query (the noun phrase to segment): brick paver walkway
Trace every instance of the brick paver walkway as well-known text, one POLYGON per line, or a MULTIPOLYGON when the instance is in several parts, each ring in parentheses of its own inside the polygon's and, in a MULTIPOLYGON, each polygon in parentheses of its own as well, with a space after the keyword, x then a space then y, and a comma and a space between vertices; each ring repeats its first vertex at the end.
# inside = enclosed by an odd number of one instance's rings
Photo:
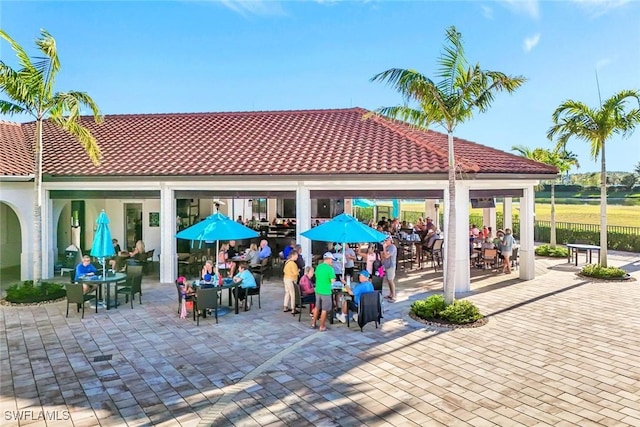
MULTIPOLYGON (((178 319, 175 285, 162 285, 145 278, 143 285, 143 304, 85 313, 84 321, 74 312, 65 318, 66 302, 34 307, 0 307, 0 425, 59 426, 205 426, 281 426, 427 426, 640 425, 640 283, 596 283, 578 278, 564 260, 536 260, 537 279, 525 282, 503 275, 484 273, 473 280, 473 291, 464 297, 474 301, 491 319, 486 326, 474 329, 440 330, 413 321, 406 315, 411 302, 439 289, 440 282, 434 273, 401 275, 398 303, 387 305, 381 330, 369 323, 362 334, 355 325, 335 324, 324 334, 310 329, 308 315, 300 321, 280 311, 283 293, 279 280, 264 285, 261 310, 255 298, 252 311, 222 316, 218 325, 207 317, 198 328, 191 319, 178 319), (111 360, 96 361, 95 357, 111 355, 111 360)), ((611 253, 611 265, 625 265, 639 277, 640 258, 632 254, 611 253)))

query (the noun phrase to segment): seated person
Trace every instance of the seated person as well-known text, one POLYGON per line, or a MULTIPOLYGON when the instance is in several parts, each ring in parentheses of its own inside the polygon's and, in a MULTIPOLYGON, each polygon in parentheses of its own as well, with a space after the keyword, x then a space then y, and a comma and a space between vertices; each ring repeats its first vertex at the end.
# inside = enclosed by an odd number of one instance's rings
POLYGON ((209 273, 210 277, 214 275, 214 269, 213 264, 211 260, 207 260, 203 266, 200 278, 204 280, 204 276, 209 273))
POLYGON ((358 305, 360 301, 360 295, 367 292, 373 292, 374 290, 372 282, 370 280, 370 274, 366 269, 359 272, 359 282, 352 288, 347 286, 346 289, 349 294, 353 296, 352 301, 348 301, 348 306, 347 301, 343 300, 342 307, 342 313, 340 313, 336 316, 339 321, 346 324, 346 315, 348 315, 348 309, 356 312, 353 317, 353 321, 357 321, 358 305))
POLYGON ((299 281, 300 290, 301 296, 301 300, 302 304, 310 303, 309 311, 311 314, 315 305, 315 285, 312 280, 314 275, 314 268, 311 266, 305 266, 303 274, 299 281))
POLYGON ((259 254, 259 260, 261 261, 270 257, 272 253, 272 251, 268 244, 267 240, 262 240, 260 241, 259 254))
POLYGON ((142 240, 138 240, 135 245, 135 247, 133 251, 128 253, 130 257, 136 257, 134 258, 140 259, 146 255, 145 246, 143 241, 142 240))
POLYGON ((217 257, 217 268, 220 269, 230 269, 231 265, 228 261, 228 252, 229 244, 225 243, 220 246, 219 251, 217 257))
POLYGON ((204 289, 213 287, 218 286, 219 282, 220 284, 220 279, 219 274, 217 269, 214 269, 214 273, 213 274, 205 273, 202 278, 200 282, 200 287, 204 289))
POLYGON ((233 258, 239 255, 239 254, 236 248, 236 241, 234 240, 230 240, 227 246, 227 263, 228 263, 230 267, 229 276, 231 277, 234 275, 236 267, 236 263, 231 259, 233 258))
MULTIPOLYGON (((257 284, 253 275, 247 268, 247 264, 244 262, 240 262, 238 268, 238 272, 233 278, 234 283, 240 283, 240 287, 234 288, 234 292, 239 304, 243 304, 246 296, 246 288, 256 288, 257 284)), ((250 310, 250 305, 248 300, 245 306, 245 310, 250 310)))
POLYGON ((258 247, 256 243, 251 243, 249 249, 246 254, 244 259, 248 262, 250 267, 255 267, 259 265, 260 264, 258 247))
POLYGON ((193 295, 194 294, 194 290, 188 280, 184 276, 180 276, 177 280, 177 283, 180 290, 181 295, 183 299, 187 296, 193 295))
MULTIPOLYGON (((97 270, 91 263, 91 259, 89 255, 83 255, 81 263, 77 265, 75 272, 75 276, 76 280, 77 280, 83 277, 91 277, 96 275, 97 270)), ((97 285, 90 285, 83 282, 83 292, 86 293, 94 290, 97 285)))
MULTIPOLYGON (((484 258, 484 253, 485 249, 495 249, 495 246, 491 238, 487 237, 486 237, 481 247, 484 258)), ((490 269, 493 261, 492 259, 486 259, 485 257, 484 262, 484 267, 490 269)))

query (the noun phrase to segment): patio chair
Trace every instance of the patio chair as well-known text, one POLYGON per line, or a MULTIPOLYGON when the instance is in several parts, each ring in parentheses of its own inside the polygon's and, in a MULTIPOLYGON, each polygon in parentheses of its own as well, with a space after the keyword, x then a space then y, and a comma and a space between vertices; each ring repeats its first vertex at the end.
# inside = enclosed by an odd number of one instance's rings
MULTIPOLYGON (((98 303, 97 288, 92 289, 86 293, 83 292, 83 285, 81 284, 72 282, 67 284, 65 287, 66 289, 67 305, 66 318, 69 314, 69 304, 77 304, 77 312, 79 312, 82 307, 82 319, 84 318, 85 304, 86 301, 94 300, 96 314, 98 310, 98 303)), ((75 274, 75 269, 72 273, 72 278, 75 274)))
POLYGON ((195 298, 193 298, 193 319, 199 327, 199 317, 206 318, 206 310, 209 309, 213 310, 216 322, 217 325, 218 321, 218 311, 219 301, 218 297, 219 291, 216 287, 208 288, 204 288, 198 287, 195 294, 195 298))
POLYGON ((519 265, 519 249, 518 247, 514 247, 512 251, 512 255, 510 259, 512 269, 518 269, 519 265))
POLYGON ((127 276, 124 284, 116 284, 115 299, 115 306, 118 307, 118 296, 121 294, 125 295, 125 304, 129 302, 129 297, 131 300, 131 307, 133 310, 133 301, 136 294, 139 296, 139 303, 142 304, 141 299, 141 286, 143 266, 139 265, 137 266, 129 265, 127 268, 127 276))
POLYGON ((486 263, 489 262, 492 264, 497 265, 498 262, 497 249, 484 249, 482 254, 483 268, 484 269, 486 269, 486 263))
MULTIPOLYGON (((261 300, 260 296, 263 277, 263 275, 254 272, 253 274, 256 284, 256 288, 246 288, 246 296, 245 301, 247 301, 250 297, 251 305, 253 305, 253 296, 256 295, 258 296, 258 302, 260 310, 261 308, 261 300)), ((246 304, 245 307, 246 310, 246 304)))
MULTIPOLYGON (((294 287, 295 291, 295 295, 296 305, 298 313, 299 319, 298 319, 300 323, 301 319, 302 313, 302 308, 304 304, 311 304, 315 303, 315 294, 312 295, 302 296, 300 286, 297 282, 294 287)), ((293 313, 295 316, 295 309, 293 313)))
POLYGON ((382 315, 381 300, 381 295, 379 291, 372 292, 366 292, 360 295, 360 301, 358 307, 358 318, 357 322, 360 327, 362 332, 365 325, 370 322, 375 322, 376 330, 381 322, 382 315))

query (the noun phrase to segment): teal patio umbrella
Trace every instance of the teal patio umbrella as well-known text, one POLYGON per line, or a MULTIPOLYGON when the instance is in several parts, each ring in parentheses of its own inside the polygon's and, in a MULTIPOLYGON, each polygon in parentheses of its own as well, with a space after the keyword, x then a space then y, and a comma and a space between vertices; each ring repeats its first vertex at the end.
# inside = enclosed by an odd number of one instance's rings
POLYGON ((90 255, 99 259, 103 267, 103 276, 105 275, 106 265, 106 258, 116 255, 112 242, 112 238, 109 226, 109 220, 104 210, 102 210, 98 216, 96 221, 97 227, 94 237, 90 255))
MULTIPOLYGON (((343 246, 343 252, 347 243, 374 242, 381 242, 388 236, 360 222, 353 216, 343 213, 324 223, 302 233, 301 235, 312 240, 331 242, 342 242, 343 246)), ((343 277, 344 273, 345 264, 343 261, 343 277)))
POLYGON ((216 241, 216 266, 218 261, 219 241, 224 240, 246 239, 258 237, 259 233, 241 224, 218 212, 216 212, 203 220, 177 233, 175 237, 192 241, 193 248, 193 241, 199 241, 201 246, 202 241, 216 241))

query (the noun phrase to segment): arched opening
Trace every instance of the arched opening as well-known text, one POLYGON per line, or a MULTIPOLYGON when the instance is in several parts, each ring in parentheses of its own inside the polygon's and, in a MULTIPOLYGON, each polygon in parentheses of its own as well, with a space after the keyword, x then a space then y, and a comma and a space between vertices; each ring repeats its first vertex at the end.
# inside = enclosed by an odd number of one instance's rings
POLYGON ((4 287, 9 284, 20 281, 22 244, 22 231, 19 219, 13 208, 8 204, 4 202, 0 202, 0 284, 4 287))

